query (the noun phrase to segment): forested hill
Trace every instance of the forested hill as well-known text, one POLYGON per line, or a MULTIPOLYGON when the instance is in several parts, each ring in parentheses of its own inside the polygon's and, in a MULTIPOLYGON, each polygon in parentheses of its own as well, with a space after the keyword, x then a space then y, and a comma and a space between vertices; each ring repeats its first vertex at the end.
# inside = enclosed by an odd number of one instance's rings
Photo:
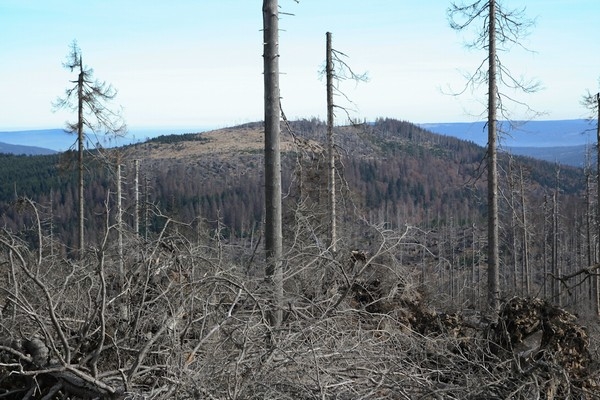
MULTIPOLYGON (((406 224, 428 226, 450 223, 470 224, 481 219, 485 210, 485 192, 484 149, 470 142, 431 133, 408 122, 380 118, 373 124, 337 127, 335 131, 338 170, 342 215, 397 227, 406 224)), ((114 196, 114 160, 118 158, 125 167, 125 204, 131 223, 133 206, 133 159, 140 160, 140 177, 141 199, 166 215, 187 222, 200 218, 213 225, 218 219, 231 234, 243 235, 254 229, 262 219, 263 201, 263 124, 257 122, 230 128, 196 134, 161 136, 143 143, 108 150, 100 157, 89 155, 86 195, 89 203, 88 233, 91 243, 98 239, 104 226, 103 218, 114 196)), ((51 216, 54 232, 69 245, 74 244, 76 232, 76 191, 71 152, 56 156, 0 156, 0 200, 5 225, 18 232, 28 219, 10 204, 18 196, 27 196, 39 204, 45 216, 51 216)), ((283 125, 283 179, 287 210, 293 209, 302 198, 316 206, 325 202, 326 126, 315 119, 297 121, 283 125)), ((560 191, 566 216, 585 190, 583 170, 520 157, 509 158, 505 155, 502 160, 503 195, 525 188, 533 207, 540 206, 549 193, 560 191)), ((156 218, 142 218, 142 229, 149 232, 160 228, 156 218)))

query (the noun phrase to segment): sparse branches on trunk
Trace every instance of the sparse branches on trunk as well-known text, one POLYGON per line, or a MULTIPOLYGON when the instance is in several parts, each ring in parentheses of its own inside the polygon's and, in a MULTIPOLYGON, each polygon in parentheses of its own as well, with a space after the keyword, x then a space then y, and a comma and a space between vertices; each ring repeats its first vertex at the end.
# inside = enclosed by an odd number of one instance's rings
POLYGON ((488 307, 493 312, 497 312, 500 303, 499 258, 498 180, 497 152, 499 127, 498 123, 499 117, 510 120, 504 101, 509 101, 525 107, 527 113, 532 111, 527 105, 499 89, 518 89, 526 93, 534 92, 539 89, 539 83, 515 77, 502 63, 498 52, 507 50, 516 45, 521 46, 521 40, 528 32, 534 22, 525 18, 524 10, 507 10, 499 0, 479 0, 468 4, 452 2, 448 10, 448 17, 451 28, 457 31, 464 31, 475 26, 475 38, 466 46, 487 51, 487 55, 474 73, 467 76, 467 82, 464 88, 459 94, 465 92, 467 88, 473 89, 485 84, 487 88, 487 117, 488 139, 487 162, 488 182, 487 186, 488 226, 488 307), (477 26, 481 21, 482 25, 477 26))
POLYGON ((329 241, 329 247, 334 254, 337 250, 337 244, 336 197, 334 141, 333 135, 334 115, 333 90, 334 86, 333 80, 334 72, 333 55, 331 33, 327 31, 326 36, 326 57, 327 117, 328 159, 328 187, 329 241))
MULTIPOLYGON (((515 75, 508 67, 504 65, 498 53, 510 51, 513 47, 518 47, 526 51, 531 51, 522 45, 522 39, 529 35, 536 21, 526 17, 525 8, 511 10, 504 7, 503 2, 496 0, 479 0, 470 4, 452 2, 447 11, 450 25, 452 29, 459 31, 465 31, 477 25, 474 21, 483 22, 483 26, 476 31, 474 39, 464 44, 467 48, 488 50, 487 55, 477 67, 474 72, 465 73, 466 83, 464 87, 457 92, 452 93, 456 95, 465 93, 469 89, 473 90, 477 88, 483 83, 488 81, 489 68, 490 62, 495 64, 495 78, 499 87, 533 94, 541 89, 541 83, 537 80, 515 75), (494 49, 491 48, 490 36, 494 36, 494 49)), ((512 119, 508 112, 508 108, 503 105, 507 102, 520 106, 533 117, 539 114, 525 103, 510 95, 508 90, 499 90, 496 94, 499 115, 508 121, 512 119)))
POLYGON ((327 100, 327 146, 328 168, 328 206, 329 228, 329 248, 335 254, 337 250, 336 191, 335 143, 333 130, 335 117, 334 109, 337 108, 343 110, 346 114, 349 120, 351 120, 348 109, 334 102, 334 98, 335 94, 343 96, 349 102, 351 102, 347 96, 341 91, 339 86, 340 82, 350 79, 356 82, 367 81, 368 77, 366 73, 360 74, 355 73, 343 59, 347 55, 332 48, 332 33, 326 32, 326 59, 325 68, 327 100))
POLYGON ((330 46, 327 49, 325 68, 320 73, 326 77, 328 90, 331 90, 331 97, 333 117, 335 120, 335 110, 342 110, 350 122, 352 119, 350 113, 355 104, 346 94, 341 88, 341 84, 346 81, 353 81, 357 84, 361 82, 369 82, 369 77, 367 72, 358 73, 354 71, 346 61, 348 57, 345 53, 335 49, 331 44, 332 33, 327 32, 326 37, 330 46), (350 107, 339 102, 334 101, 336 97, 341 97, 350 107))
POLYGON ((107 103, 113 100, 118 92, 110 85, 94 79, 93 70, 83 64, 81 51, 75 40, 71 45, 71 49, 63 66, 72 72, 77 71, 77 79, 70 82, 75 85, 66 89, 64 97, 57 99, 53 105, 54 109, 65 109, 77 112, 77 122, 67 123, 67 129, 77 135, 78 161, 79 251, 82 259, 85 246, 84 232, 85 218, 84 191, 84 153, 86 138, 89 133, 99 133, 121 135, 125 133, 126 127, 122 117, 119 111, 115 111, 108 107, 107 103))

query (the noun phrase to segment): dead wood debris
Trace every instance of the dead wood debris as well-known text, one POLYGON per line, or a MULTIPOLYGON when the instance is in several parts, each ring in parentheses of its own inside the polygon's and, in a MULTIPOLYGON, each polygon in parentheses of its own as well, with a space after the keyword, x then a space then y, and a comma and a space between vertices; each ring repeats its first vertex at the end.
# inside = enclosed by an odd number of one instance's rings
POLYGON ((581 326, 574 315, 563 309, 539 298, 527 298, 515 297, 504 303, 496 322, 490 324, 483 319, 474 321, 460 313, 447 314, 438 312, 424 305, 418 297, 403 298, 401 294, 391 298, 381 291, 380 281, 355 283, 352 289, 355 302, 363 306, 367 312, 392 314, 406 332, 413 332, 430 337, 443 335, 450 339, 458 339, 462 351, 482 353, 483 348, 474 343, 483 339, 487 344, 489 359, 494 361, 513 360, 511 370, 507 372, 516 374, 514 378, 515 383, 526 375, 536 375, 542 396, 548 399, 571 398, 591 399, 600 398, 600 366, 593 358, 589 349, 590 339, 585 327, 581 326))

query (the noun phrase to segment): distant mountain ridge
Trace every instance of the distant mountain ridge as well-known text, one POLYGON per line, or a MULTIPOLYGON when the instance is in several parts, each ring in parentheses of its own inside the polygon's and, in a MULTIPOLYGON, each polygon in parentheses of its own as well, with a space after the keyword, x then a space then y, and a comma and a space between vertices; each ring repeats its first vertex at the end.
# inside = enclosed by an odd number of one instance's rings
MULTIPOLYGON (((504 122, 500 122, 500 128, 503 132, 500 136, 500 145, 506 147, 566 147, 589 144, 596 142, 595 135, 596 129, 594 124, 584 119, 567 120, 524 121, 518 121, 511 124, 504 122)), ((419 124, 421 127, 432 132, 474 142, 479 145, 486 146, 487 140, 486 122, 434 123, 419 124)))
MULTIPOLYGON (((34 146, 52 150, 56 152, 62 152, 76 147, 76 136, 73 134, 62 129, 38 129, 36 130, 0 131, 0 142, 12 145, 23 146, 34 146)), ((161 135, 191 133, 201 132, 207 129, 206 127, 201 127, 197 129, 191 128, 133 128, 129 130, 125 137, 121 137, 115 138, 114 136, 98 134, 99 135, 89 134, 87 140, 90 148, 99 143, 102 147, 115 147, 144 141, 151 138, 161 135)), ((16 154, 23 154, 21 153, 11 153, 16 154)))
MULTIPOLYGON (((546 161, 583 168, 586 162, 586 154, 590 146, 596 142, 596 126, 586 119, 574 119, 572 120, 558 120, 517 122, 512 125, 504 122, 501 127, 504 131, 500 137, 500 147, 509 153, 526 156, 546 161)), ((485 122, 475 122, 471 123, 434 123, 420 124, 421 127, 432 132, 473 142, 481 146, 487 146, 487 131, 485 122)))
POLYGON ((0 153, 6 154, 23 155, 48 155, 58 153, 54 150, 42 147, 32 146, 14 145, 6 143, 0 142, 0 153))
POLYGON ((39 129, 37 130, 7 131, 0 132, 0 142, 17 146, 34 146, 52 150, 56 152, 68 150, 75 142, 75 136, 66 132, 62 129, 39 129))
POLYGON ((587 163, 596 164, 596 155, 593 143, 588 145, 565 146, 551 147, 515 147, 505 148, 505 150, 514 155, 520 155, 564 165, 568 165, 581 168, 585 167, 587 163))

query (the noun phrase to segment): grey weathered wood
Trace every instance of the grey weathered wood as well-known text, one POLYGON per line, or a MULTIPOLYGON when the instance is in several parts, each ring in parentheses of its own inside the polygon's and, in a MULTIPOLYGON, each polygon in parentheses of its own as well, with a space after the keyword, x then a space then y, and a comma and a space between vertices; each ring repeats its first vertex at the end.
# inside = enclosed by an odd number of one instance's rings
POLYGON ((333 84, 334 74, 334 69, 332 53, 332 33, 326 32, 326 59, 327 115, 328 160, 328 192, 329 236, 329 247, 332 252, 336 252, 337 233, 336 216, 336 196, 335 173, 334 140, 333 134, 334 116, 333 84))
POLYGON ((273 297, 273 310, 270 314, 271 324, 278 327, 281 323, 282 317, 281 300, 283 296, 283 278, 281 266, 282 256, 282 223, 281 184, 280 127, 281 110, 280 101, 279 72, 278 20, 279 16, 277 0, 264 0, 262 9, 263 17, 263 37, 264 51, 263 55, 264 67, 264 90, 265 136, 264 140, 265 172, 265 233, 266 273, 267 279, 271 285, 273 297))

